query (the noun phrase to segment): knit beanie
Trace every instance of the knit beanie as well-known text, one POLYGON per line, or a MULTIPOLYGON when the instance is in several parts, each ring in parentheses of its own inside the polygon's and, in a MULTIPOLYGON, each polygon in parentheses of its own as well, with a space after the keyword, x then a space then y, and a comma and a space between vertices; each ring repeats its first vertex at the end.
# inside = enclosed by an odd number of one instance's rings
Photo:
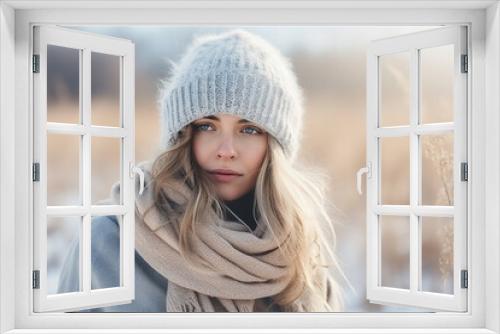
POLYGON ((167 149, 174 144, 180 130, 186 125, 197 119, 219 113, 228 113, 248 120, 263 128, 278 141, 289 160, 295 160, 301 138, 303 107, 303 95, 292 68, 291 62, 263 38, 241 29, 236 29, 217 34, 208 34, 196 37, 186 51, 178 64, 173 63, 173 75, 165 81, 159 95, 161 134, 161 147, 167 149))

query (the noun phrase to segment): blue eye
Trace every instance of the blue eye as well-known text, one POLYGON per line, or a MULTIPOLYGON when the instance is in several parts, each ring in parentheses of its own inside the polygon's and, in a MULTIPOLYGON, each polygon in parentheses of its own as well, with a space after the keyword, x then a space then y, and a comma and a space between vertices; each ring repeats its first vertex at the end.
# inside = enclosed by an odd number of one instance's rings
POLYGON ((259 134, 263 132, 258 129, 254 127, 245 127, 243 130, 249 129, 255 132, 252 133, 246 132, 248 134, 259 134))
MULTIPOLYGON (((193 124, 193 127, 195 131, 210 131, 210 127, 211 128, 213 129, 212 124, 208 123, 203 123, 199 124, 193 124)), ((241 130, 246 134, 251 135, 255 135, 263 133, 260 129, 255 127, 249 126, 245 127, 241 130)))
POLYGON ((203 124, 196 124, 194 125, 196 130, 204 131, 205 129, 202 127, 209 126, 209 127, 212 125, 205 123, 203 124))

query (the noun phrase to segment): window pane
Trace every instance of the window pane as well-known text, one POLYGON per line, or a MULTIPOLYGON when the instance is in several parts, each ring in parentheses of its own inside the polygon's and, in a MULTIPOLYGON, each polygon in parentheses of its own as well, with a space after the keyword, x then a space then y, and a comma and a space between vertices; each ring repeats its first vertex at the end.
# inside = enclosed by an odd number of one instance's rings
POLYGON ((81 136, 75 135, 47 134, 47 205, 51 206, 56 205, 82 205, 80 191, 80 154, 81 136))
POLYGON ((94 52, 92 52, 91 59, 91 74, 92 120, 92 124, 121 127, 120 120, 120 57, 94 52))
POLYGON ((379 138, 381 164, 381 178, 380 182, 381 188, 381 204, 390 204, 409 205, 409 186, 410 182, 409 173, 409 137, 389 137, 389 138, 379 138))
POLYGON ((409 93, 409 52, 404 52, 395 54, 385 55, 379 57, 379 91, 380 103, 379 107, 380 113, 380 126, 409 125, 410 100, 409 93))
POLYGON ((115 287, 120 286, 120 252, 121 226, 122 216, 92 216, 91 234, 92 236, 91 245, 91 268, 92 272, 91 279, 91 289, 97 289, 115 287))
POLYGON ((454 235, 452 218, 438 217, 421 217, 422 231, 422 290, 432 292, 453 294, 453 243, 454 235))
POLYGON ((79 58, 80 50, 51 45, 47 45, 47 121, 52 122, 80 123, 79 108, 79 58))
MULTIPOLYGON (((64 261, 69 259, 73 261, 71 266, 64 267, 65 270, 71 270, 71 277, 76 279, 72 282, 65 280, 69 283, 61 287, 63 292, 75 292, 80 291, 79 286, 79 261, 80 233, 82 217, 78 216, 54 217, 50 216, 47 219, 47 268, 48 290, 49 295, 58 293, 58 287, 62 272, 64 261)), ((70 273, 63 273, 66 275, 70 273)))
POLYGON ((424 205, 438 205, 453 206, 453 201, 453 133, 438 135, 420 135, 421 147, 422 178, 421 182, 422 186, 422 199, 421 203, 424 205))
POLYGON ((381 243, 381 286, 408 289, 410 284, 409 273, 410 255, 409 251, 410 247, 410 238, 409 217, 403 216, 379 216, 381 243))
POLYGON ((448 122, 453 121, 453 73, 454 61, 453 56, 454 52, 453 45, 440 46, 442 47, 429 48, 420 50, 421 110, 421 123, 448 122))
POLYGON ((92 137, 92 186, 92 204, 99 204, 99 201, 107 199, 110 195, 111 188, 113 184, 121 179, 120 171, 121 163, 121 138, 96 137, 92 137))

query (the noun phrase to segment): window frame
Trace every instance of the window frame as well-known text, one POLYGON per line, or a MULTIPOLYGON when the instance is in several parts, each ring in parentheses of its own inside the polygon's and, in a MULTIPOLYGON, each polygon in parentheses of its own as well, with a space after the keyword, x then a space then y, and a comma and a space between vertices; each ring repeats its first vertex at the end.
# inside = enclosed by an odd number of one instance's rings
POLYGON ((465 26, 453 25, 371 41, 367 51, 367 164, 372 167, 367 178, 366 194, 367 250, 367 296, 373 303, 409 305, 440 311, 446 310, 462 312, 467 309, 467 289, 461 288, 461 270, 467 270, 467 181, 461 180, 460 165, 468 162, 466 121, 467 111, 467 85, 470 74, 462 70, 461 56, 467 54, 467 30, 465 26), (450 45, 453 50, 452 104, 453 120, 446 122, 421 122, 422 107, 422 51, 450 45), (422 284, 423 219, 429 217, 442 217, 451 218, 453 234, 452 256, 453 260, 452 271, 453 292, 443 294, 424 290, 422 284), (440 135, 452 133, 452 156, 453 204, 448 206, 422 203, 422 136, 427 135, 440 135), (405 54, 408 66, 408 124, 382 125, 383 107, 381 57, 405 54), (395 288, 383 285, 382 252, 383 242, 382 221, 390 216, 404 218, 406 222, 397 222, 408 226, 408 263, 409 267, 408 288, 395 288), (382 199, 383 177, 383 140, 388 139, 406 139, 408 151, 408 204, 383 203, 382 199))
POLYGON ((69 2, 49 1, 25 1, 12 0, 0 2, 0 107, 0 185, 0 272, 0 333, 42 333, 49 329, 66 328, 63 332, 104 333, 114 328, 129 328, 131 333, 146 332, 140 328, 163 328, 167 317, 170 329, 163 332, 174 332, 173 328, 186 328, 186 320, 193 332, 207 333, 234 332, 275 332, 334 333, 353 332, 352 328, 364 333, 387 333, 390 327, 394 332, 423 333, 500 333, 500 296, 499 249, 500 192, 498 172, 500 151, 499 116, 496 112, 500 107, 500 11, 497 1, 384 1, 297 1, 293 2, 271 1, 189 1, 182 2, 137 1, 121 2, 102 0, 98 2, 87 0, 69 2), (461 314, 443 312, 430 314, 405 313, 269 314, 33 314, 32 309, 31 271, 32 219, 29 208, 33 206, 31 174, 32 138, 30 58, 32 24, 39 24, 163 24, 167 25, 204 24, 270 24, 297 24, 301 25, 468 24, 472 32, 469 42, 471 79, 468 95, 468 131, 471 135, 468 144, 469 157, 468 226, 471 236, 468 242, 468 257, 471 261, 469 276, 468 312, 461 314))
POLYGON ((34 26, 33 53, 39 55, 39 73, 33 76, 33 86, 34 162, 40 163, 39 182, 33 182, 34 217, 40 216, 38 223, 34 224, 34 244, 33 261, 35 270, 39 270, 40 280, 39 288, 34 290, 34 309, 40 312, 52 310, 67 310, 129 302, 134 298, 135 278, 134 271, 135 195, 134 168, 135 160, 135 110, 134 106, 135 90, 135 46, 128 40, 51 26, 34 26), (69 294, 48 294, 47 278, 47 228, 49 217, 79 217, 81 221, 79 227, 80 281, 80 291, 69 294), (47 119, 48 45, 69 48, 77 52, 78 58, 79 101, 78 112, 80 116, 79 124, 52 122, 47 119), (79 176, 81 203, 74 205, 48 205, 48 137, 55 134, 70 135, 79 139, 79 176), (91 234, 92 216, 118 215, 120 239, 119 261, 120 283, 117 287, 91 290, 91 234), (92 74, 92 53, 98 53, 118 58, 119 74, 119 125, 107 126, 92 124, 91 104, 92 74), (118 176, 121 188, 120 192, 121 204, 109 205, 96 205, 91 201, 92 185, 92 142, 93 138, 110 138, 119 141, 120 168, 118 176))

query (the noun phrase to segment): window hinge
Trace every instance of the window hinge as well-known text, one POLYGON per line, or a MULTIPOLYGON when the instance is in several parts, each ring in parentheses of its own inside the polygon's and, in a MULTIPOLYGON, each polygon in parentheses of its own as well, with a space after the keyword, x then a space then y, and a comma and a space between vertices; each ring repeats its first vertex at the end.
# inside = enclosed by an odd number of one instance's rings
POLYGON ((38 163, 33 163, 32 173, 32 177, 33 181, 40 181, 40 164, 38 163))
POLYGON ((468 181, 468 163, 466 162, 462 162, 461 165, 461 181, 468 181))
POLYGON ((39 289, 40 287, 40 271, 38 270, 33 270, 32 277, 32 288, 35 289, 39 289))
POLYGON ((32 64, 32 69, 33 73, 39 73, 40 69, 40 56, 38 55, 33 55, 32 64))
POLYGON ((467 289, 468 287, 468 271, 466 270, 461 270, 461 288, 467 289))
POLYGON ((462 73, 468 73, 468 55, 462 55, 461 58, 462 67, 461 70, 462 73))

